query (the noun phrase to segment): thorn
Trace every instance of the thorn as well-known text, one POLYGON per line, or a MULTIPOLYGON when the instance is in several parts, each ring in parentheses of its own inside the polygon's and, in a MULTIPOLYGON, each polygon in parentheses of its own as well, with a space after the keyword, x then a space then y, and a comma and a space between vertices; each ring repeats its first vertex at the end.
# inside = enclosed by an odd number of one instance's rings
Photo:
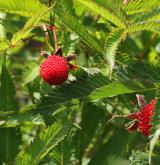
POLYGON ((62 56, 62 49, 60 48, 58 48, 56 52, 53 54, 60 56, 62 56))
POLYGON ((68 62, 72 60, 76 60, 77 59, 77 55, 73 53, 73 54, 68 55, 66 58, 66 59, 68 62))
POLYGON ((44 24, 43 23, 42 28, 45 33, 45 40, 47 43, 48 38, 48 34, 46 25, 44 24))
POLYGON ((78 65, 70 64, 69 63, 69 68, 70 70, 74 70, 78 69, 78 65))

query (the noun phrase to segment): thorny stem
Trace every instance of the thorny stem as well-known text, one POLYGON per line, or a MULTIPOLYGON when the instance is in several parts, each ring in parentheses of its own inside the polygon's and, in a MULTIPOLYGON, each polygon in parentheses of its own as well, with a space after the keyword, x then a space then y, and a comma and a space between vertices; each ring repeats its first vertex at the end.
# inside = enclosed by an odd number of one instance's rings
POLYGON ((55 47, 55 53, 58 49, 58 42, 57 38, 56 31, 55 27, 53 25, 52 32, 53 30, 53 35, 55 47))
MULTIPOLYGON (((50 37, 48 32, 46 24, 43 24, 42 27, 42 29, 45 33, 45 40, 44 41, 51 50, 53 50, 53 48, 48 41, 49 36, 50 37)), ((44 45, 45 45, 45 44, 44 43, 44 45)))
POLYGON ((58 42, 56 32, 56 27, 53 25, 49 26, 48 25, 48 30, 51 30, 53 34, 53 38, 54 42, 55 52, 58 50, 58 42))
POLYGON ((53 51, 53 48, 48 41, 48 37, 50 40, 52 44, 52 40, 49 34, 46 24, 44 24, 43 23, 42 28, 45 33, 45 42, 52 51, 53 51))
POLYGON ((44 32, 45 30, 45 42, 47 42, 48 38, 48 34, 46 25, 44 23, 42 27, 43 29, 44 32))
MULTIPOLYGON (((52 23, 51 27, 50 25, 49 27, 51 31, 52 29, 53 35, 54 43, 55 51, 54 49, 55 53, 58 49, 58 42, 56 33, 56 29, 53 22, 53 18, 52 11, 50 15, 50 20, 52 23)), ((52 4, 52 0, 49 0, 49 6, 53 5, 52 4)))

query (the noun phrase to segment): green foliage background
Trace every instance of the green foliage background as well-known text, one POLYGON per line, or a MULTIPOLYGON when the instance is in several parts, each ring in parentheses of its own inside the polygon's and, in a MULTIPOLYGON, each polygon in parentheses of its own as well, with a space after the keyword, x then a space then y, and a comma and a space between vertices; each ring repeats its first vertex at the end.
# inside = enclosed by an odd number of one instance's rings
POLYGON ((145 137, 137 131, 131 134, 125 130, 126 119, 115 119, 108 123, 114 114, 128 114, 140 110, 136 98, 136 94, 142 94, 148 102, 155 97, 159 98, 160 80, 160 0, 128 0, 127 4, 120 0, 22 0, 0 0, 0 164, 13 165, 60 165, 130 165, 146 165, 151 164, 156 165, 160 163, 159 148, 158 138, 160 134, 159 125, 159 121, 160 117, 159 112, 160 103, 157 101, 155 112, 152 122, 153 126, 151 137, 145 137), (54 53, 54 43, 52 31, 48 31, 48 41, 46 41, 45 34, 45 25, 55 25, 57 30, 58 44, 62 49, 64 57, 75 52, 77 55, 77 63, 79 67, 76 71, 71 72, 68 80, 62 86, 50 86, 41 80, 39 74, 39 69, 41 62, 45 59, 39 54, 43 50, 54 53))

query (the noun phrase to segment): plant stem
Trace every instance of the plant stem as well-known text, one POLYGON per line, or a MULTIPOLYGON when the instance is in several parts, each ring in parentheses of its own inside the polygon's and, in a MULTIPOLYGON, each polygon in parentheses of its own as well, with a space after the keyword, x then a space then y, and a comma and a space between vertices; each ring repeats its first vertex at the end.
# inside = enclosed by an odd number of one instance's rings
POLYGON ((58 49, 58 42, 55 28, 54 26, 53 28, 52 32, 53 30, 53 35, 55 48, 55 53, 58 49))

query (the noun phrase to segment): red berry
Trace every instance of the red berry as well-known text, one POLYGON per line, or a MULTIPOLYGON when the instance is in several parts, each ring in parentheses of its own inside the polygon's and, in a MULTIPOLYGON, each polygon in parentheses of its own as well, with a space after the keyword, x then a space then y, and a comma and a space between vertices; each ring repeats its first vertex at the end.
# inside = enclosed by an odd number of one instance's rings
POLYGON ((69 69, 69 65, 68 63, 64 57, 56 56, 57 55, 52 55, 50 56, 41 64, 40 69, 40 74, 44 81, 50 84, 51 85, 59 85, 63 83, 67 80, 70 68, 69 69))

